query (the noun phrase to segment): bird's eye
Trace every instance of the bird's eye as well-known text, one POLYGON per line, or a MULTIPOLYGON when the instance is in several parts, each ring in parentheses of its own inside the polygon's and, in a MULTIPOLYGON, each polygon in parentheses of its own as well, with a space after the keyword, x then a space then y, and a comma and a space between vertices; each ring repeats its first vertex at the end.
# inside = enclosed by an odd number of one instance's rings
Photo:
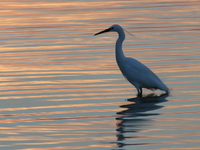
POLYGON ((110 28, 111 30, 115 28, 113 27, 110 28))

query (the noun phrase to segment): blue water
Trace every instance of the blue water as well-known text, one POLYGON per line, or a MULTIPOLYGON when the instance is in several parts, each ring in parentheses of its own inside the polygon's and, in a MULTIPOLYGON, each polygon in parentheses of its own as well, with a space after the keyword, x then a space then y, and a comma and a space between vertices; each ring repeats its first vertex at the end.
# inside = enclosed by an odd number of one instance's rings
POLYGON ((54 2, 49 0, 43 1, 21 1, 9 0, 1 3, 1 17, 2 22, 0 26, 1 32, 0 39, 1 45, 0 65, 1 63, 0 102, 0 130, 0 150, 34 150, 38 149, 47 150, 72 150, 76 149, 87 150, 180 150, 193 150, 200 149, 199 139, 200 133, 199 120, 200 94, 200 63, 199 59, 200 53, 200 35, 199 20, 200 14, 199 1, 131 1, 68 1, 62 0, 54 2), (148 90, 144 90, 144 98, 136 97, 137 92, 135 88, 127 82, 121 74, 116 64, 114 50, 114 45, 117 38, 116 33, 108 33, 93 37, 94 34, 116 23, 122 26, 133 35, 126 34, 126 39, 123 46, 126 56, 133 57, 146 65, 159 76, 162 81, 171 89, 170 95, 162 95, 161 91, 152 92, 148 90))

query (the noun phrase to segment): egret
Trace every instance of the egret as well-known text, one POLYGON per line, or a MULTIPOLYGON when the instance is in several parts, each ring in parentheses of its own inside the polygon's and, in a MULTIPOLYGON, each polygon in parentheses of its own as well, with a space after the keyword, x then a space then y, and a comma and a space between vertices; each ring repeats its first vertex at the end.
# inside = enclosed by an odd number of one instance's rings
POLYGON ((146 66, 140 62, 135 59, 127 57, 125 57, 125 56, 122 49, 122 44, 125 38, 125 36, 124 29, 119 25, 115 24, 110 27, 109 28, 95 34, 96 37, 96 35, 108 32, 117 32, 118 34, 118 38, 116 42, 115 49, 116 63, 117 61, 118 66, 122 73, 125 78, 137 89, 138 95, 138 96, 142 96, 142 88, 153 90, 159 89, 164 91, 168 94, 169 90, 165 84, 146 66))

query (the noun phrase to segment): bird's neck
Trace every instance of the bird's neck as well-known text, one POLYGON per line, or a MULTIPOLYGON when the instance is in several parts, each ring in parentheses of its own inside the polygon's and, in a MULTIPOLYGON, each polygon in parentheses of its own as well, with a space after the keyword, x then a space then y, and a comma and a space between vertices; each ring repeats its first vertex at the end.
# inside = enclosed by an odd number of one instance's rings
POLYGON ((119 36, 116 42, 115 48, 116 52, 116 59, 117 63, 120 68, 120 70, 122 66, 120 65, 124 64, 123 61, 124 63, 124 58, 125 58, 122 48, 122 44, 125 38, 125 34, 123 30, 123 29, 119 31, 118 34, 119 36))

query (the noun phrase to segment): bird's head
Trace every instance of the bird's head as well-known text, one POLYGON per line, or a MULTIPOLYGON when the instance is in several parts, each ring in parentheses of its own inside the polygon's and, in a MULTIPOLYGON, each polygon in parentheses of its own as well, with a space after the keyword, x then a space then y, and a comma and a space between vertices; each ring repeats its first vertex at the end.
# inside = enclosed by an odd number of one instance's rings
POLYGON ((121 28, 122 30, 122 27, 116 24, 115 24, 110 27, 106 29, 95 34, 93 35, 97 36, 96 35, 108 32, 116 32, 120 30, 121 28))

